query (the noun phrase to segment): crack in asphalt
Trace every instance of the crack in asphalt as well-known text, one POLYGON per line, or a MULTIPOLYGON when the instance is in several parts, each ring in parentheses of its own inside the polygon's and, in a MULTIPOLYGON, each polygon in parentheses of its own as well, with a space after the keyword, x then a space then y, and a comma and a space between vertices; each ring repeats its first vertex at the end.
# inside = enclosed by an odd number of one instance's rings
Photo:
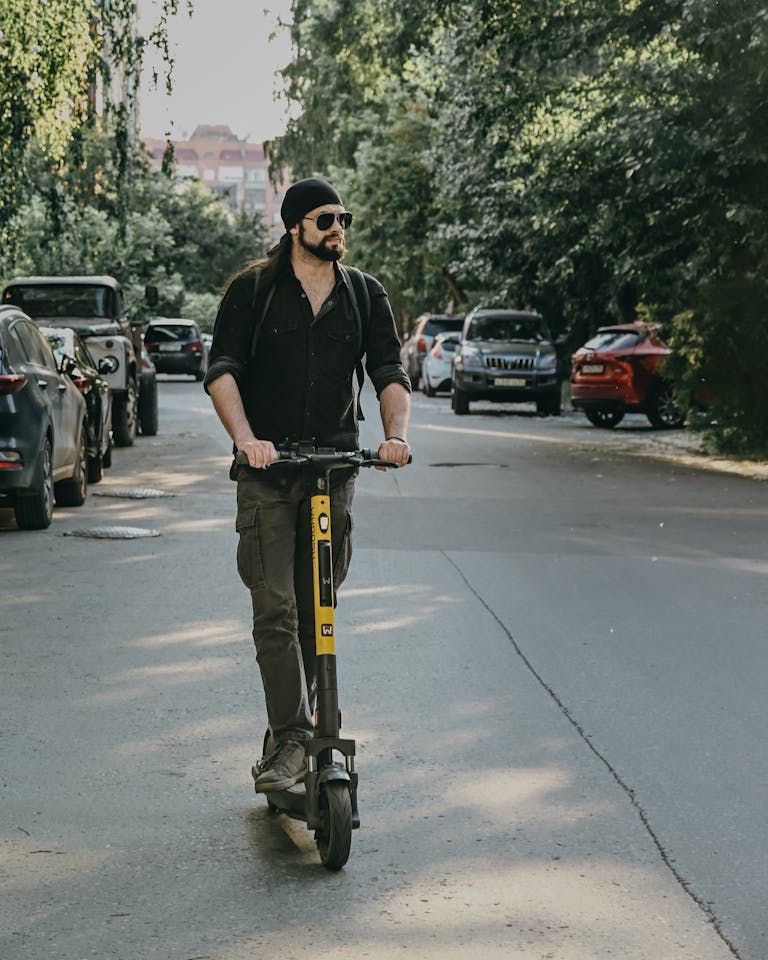
POLYGON ((701 911, 732 955, 737 960, 743 960, 737 948, 724 932, 717 916, 709 904, 698 895, 676 867, 651 823, 648 815, 641 805, 634 790, 622 777, 605 755, 595 746, 590 737, 563 701, 533 665, 506 625, 470 581, 460 567, 445 551, 440 551, 447 561, 452 565, 471 592, 497 623, 510 642, 515 652, 530 673, 549 696, 589 749, 604 765, 636 811, 647 833, 657 850, 662 860, 679 886, 701 911))

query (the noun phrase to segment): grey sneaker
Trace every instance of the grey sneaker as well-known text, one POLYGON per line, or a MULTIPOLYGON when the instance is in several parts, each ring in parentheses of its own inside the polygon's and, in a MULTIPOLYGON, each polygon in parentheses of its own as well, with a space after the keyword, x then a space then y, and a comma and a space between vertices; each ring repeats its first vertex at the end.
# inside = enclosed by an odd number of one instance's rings
POLYGON ((253 768, 255 792, 261 792, 284 790, 304 779, 306 768, 305 748, 303 742, 289 740, 278 744, 274 752, 256 767, 253 768))
POLYGON ((267 729, 264 736, 263 747, 263 756, 252 766, 251 771, 254 781, 267 766, 275 752, 278 743, 273 737, 271 730, 267 729))

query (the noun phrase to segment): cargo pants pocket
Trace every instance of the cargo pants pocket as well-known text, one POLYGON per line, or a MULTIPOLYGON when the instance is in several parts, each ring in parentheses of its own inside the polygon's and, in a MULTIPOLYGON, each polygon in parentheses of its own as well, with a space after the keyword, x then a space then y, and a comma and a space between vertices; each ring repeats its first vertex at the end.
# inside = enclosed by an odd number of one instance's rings
POLYGON ((236 531, 239 535, 237 550, 237 570, 242 581, 248 589, 263 587, 265 583, 262 558, 259 521, 259 506, 252 506, 239 512, 236 521, 236 531))

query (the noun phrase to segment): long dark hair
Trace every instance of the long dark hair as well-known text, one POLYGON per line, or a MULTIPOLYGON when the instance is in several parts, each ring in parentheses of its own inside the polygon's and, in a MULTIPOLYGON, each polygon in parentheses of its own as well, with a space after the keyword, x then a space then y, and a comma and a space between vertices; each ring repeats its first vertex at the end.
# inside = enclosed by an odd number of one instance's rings
POLYGON ((259 281, 258 286, 259 290, 266 289, 273 285, 277 274, 285 268, 290 261, 292 241, 289 233, 285 233, 275 246, 269 249, 265 257, 250 261, 231 279, 249 278, 259 274, 259 281))

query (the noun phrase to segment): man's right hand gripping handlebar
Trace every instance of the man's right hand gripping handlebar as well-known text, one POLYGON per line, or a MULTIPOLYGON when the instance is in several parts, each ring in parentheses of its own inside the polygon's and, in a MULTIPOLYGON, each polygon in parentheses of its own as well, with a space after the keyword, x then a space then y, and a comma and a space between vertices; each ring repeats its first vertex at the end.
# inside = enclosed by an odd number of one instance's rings
POLYGON ((270 441, 260 440, 253 438, 246 441, 241 444, 237 444, 238 453, 244 454, 250 467, 256 469, 266 469, 271 463, 275 462, 280 458, 274 444, 270 441))

